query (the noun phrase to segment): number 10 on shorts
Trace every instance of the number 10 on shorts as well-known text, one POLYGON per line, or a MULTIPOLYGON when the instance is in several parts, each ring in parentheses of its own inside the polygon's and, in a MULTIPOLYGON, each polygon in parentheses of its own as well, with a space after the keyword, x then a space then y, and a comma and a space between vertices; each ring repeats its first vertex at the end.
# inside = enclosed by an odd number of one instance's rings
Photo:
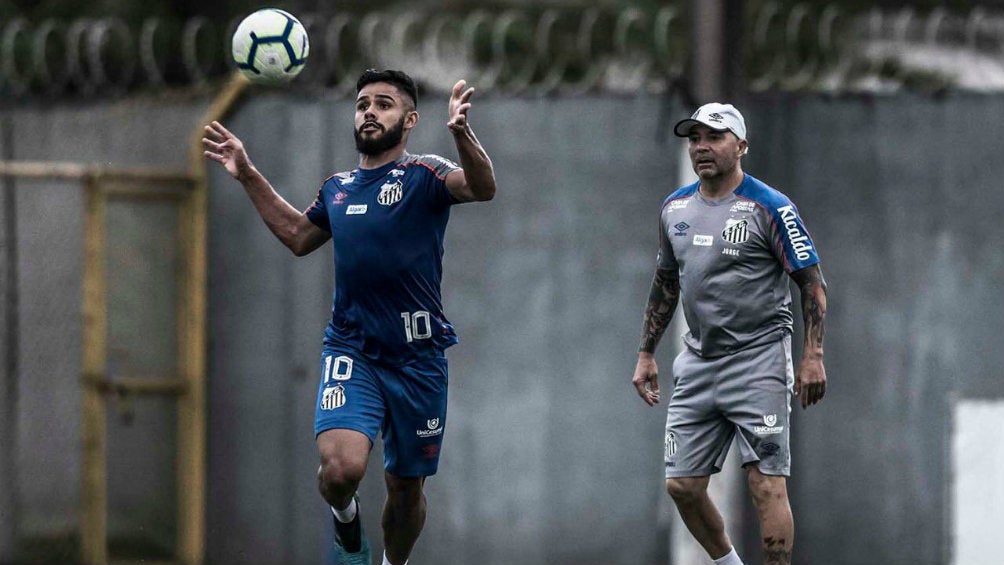
POLYGON ((404 326, 406 341, 410 343, 416 340, 432 338, 431 320, 429 312, 425 311, 418 311, 413 313, 403 312, 400 315, 404 322, 404 326))
POLYGON ((340 381, 350 380, 352 374, 353 362, 352 358, 347 356, 342 356, 334 357, 329 355, 324 358, 324 367, 323 372, 325 385, 331 380, 340 381))

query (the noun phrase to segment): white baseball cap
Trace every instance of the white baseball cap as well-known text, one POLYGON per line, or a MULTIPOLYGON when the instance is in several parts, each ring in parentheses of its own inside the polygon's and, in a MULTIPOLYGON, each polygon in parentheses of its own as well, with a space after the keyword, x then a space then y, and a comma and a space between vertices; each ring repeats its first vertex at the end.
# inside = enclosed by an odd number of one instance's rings
POLYGON ((731 131, 741 140, 746 140, 746 127, 744 119, 740 112, 733 105, 714 102, 701 106, 689 119, 680 120, 673 129, 676 136, 683 137, 688 137, 692 127, 699 124, 704 125, 716 131, 731 131))

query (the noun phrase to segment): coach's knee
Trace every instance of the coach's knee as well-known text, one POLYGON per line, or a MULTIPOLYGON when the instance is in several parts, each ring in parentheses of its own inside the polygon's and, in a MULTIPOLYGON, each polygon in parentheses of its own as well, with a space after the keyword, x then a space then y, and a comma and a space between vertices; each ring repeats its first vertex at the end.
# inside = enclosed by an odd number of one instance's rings
POLYGON ((326 500, 339 499, 354 494, 365 473, 366 467, 366 460, 344 456, 343 454, 330 454, 322 457, 320 466, 318 470, 318 483, 321 494, 326 500))
POLYGON ((753 500, 757 507, 761 507, 787 500, 786 481, 784 476, 767 475, 763 474, 755 467, 748 470, 748 483, 753 500))
POLYGON ((677 504, 687 504, 706 496, 708 481, 708 477, 680 477, 666 479, 666 488, 668 493, 677 504))

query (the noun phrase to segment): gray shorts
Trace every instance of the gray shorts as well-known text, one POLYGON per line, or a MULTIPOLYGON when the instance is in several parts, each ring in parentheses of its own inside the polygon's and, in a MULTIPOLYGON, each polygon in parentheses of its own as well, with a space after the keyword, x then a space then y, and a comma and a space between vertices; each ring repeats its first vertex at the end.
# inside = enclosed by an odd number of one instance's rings
POLYGON ((668 408, 665 441, 666 477, 703 477, 720 471, 734 437, 739 447, 742 464, 756 463, 763 474, 788 476, 790 472, 789 417, 794 380, 790 334, 783 339, 756 346, 722 357, 705 359, 686 348, 673 362, 674 387, 668 408))

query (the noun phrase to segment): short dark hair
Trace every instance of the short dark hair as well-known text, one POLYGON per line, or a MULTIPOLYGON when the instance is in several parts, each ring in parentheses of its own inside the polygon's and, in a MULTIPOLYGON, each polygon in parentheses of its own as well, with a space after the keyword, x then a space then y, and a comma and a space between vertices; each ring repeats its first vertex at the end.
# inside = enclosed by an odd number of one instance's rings
POLYGON ((417 108, 418 99, 416 83, 409 75, 402 71, 396 70, 385 70, 367 69, 359 78, 356 85, 357 89, 357 93, 369 84, 381 82, 392 84, 411 98, 414 106, 417 108))

